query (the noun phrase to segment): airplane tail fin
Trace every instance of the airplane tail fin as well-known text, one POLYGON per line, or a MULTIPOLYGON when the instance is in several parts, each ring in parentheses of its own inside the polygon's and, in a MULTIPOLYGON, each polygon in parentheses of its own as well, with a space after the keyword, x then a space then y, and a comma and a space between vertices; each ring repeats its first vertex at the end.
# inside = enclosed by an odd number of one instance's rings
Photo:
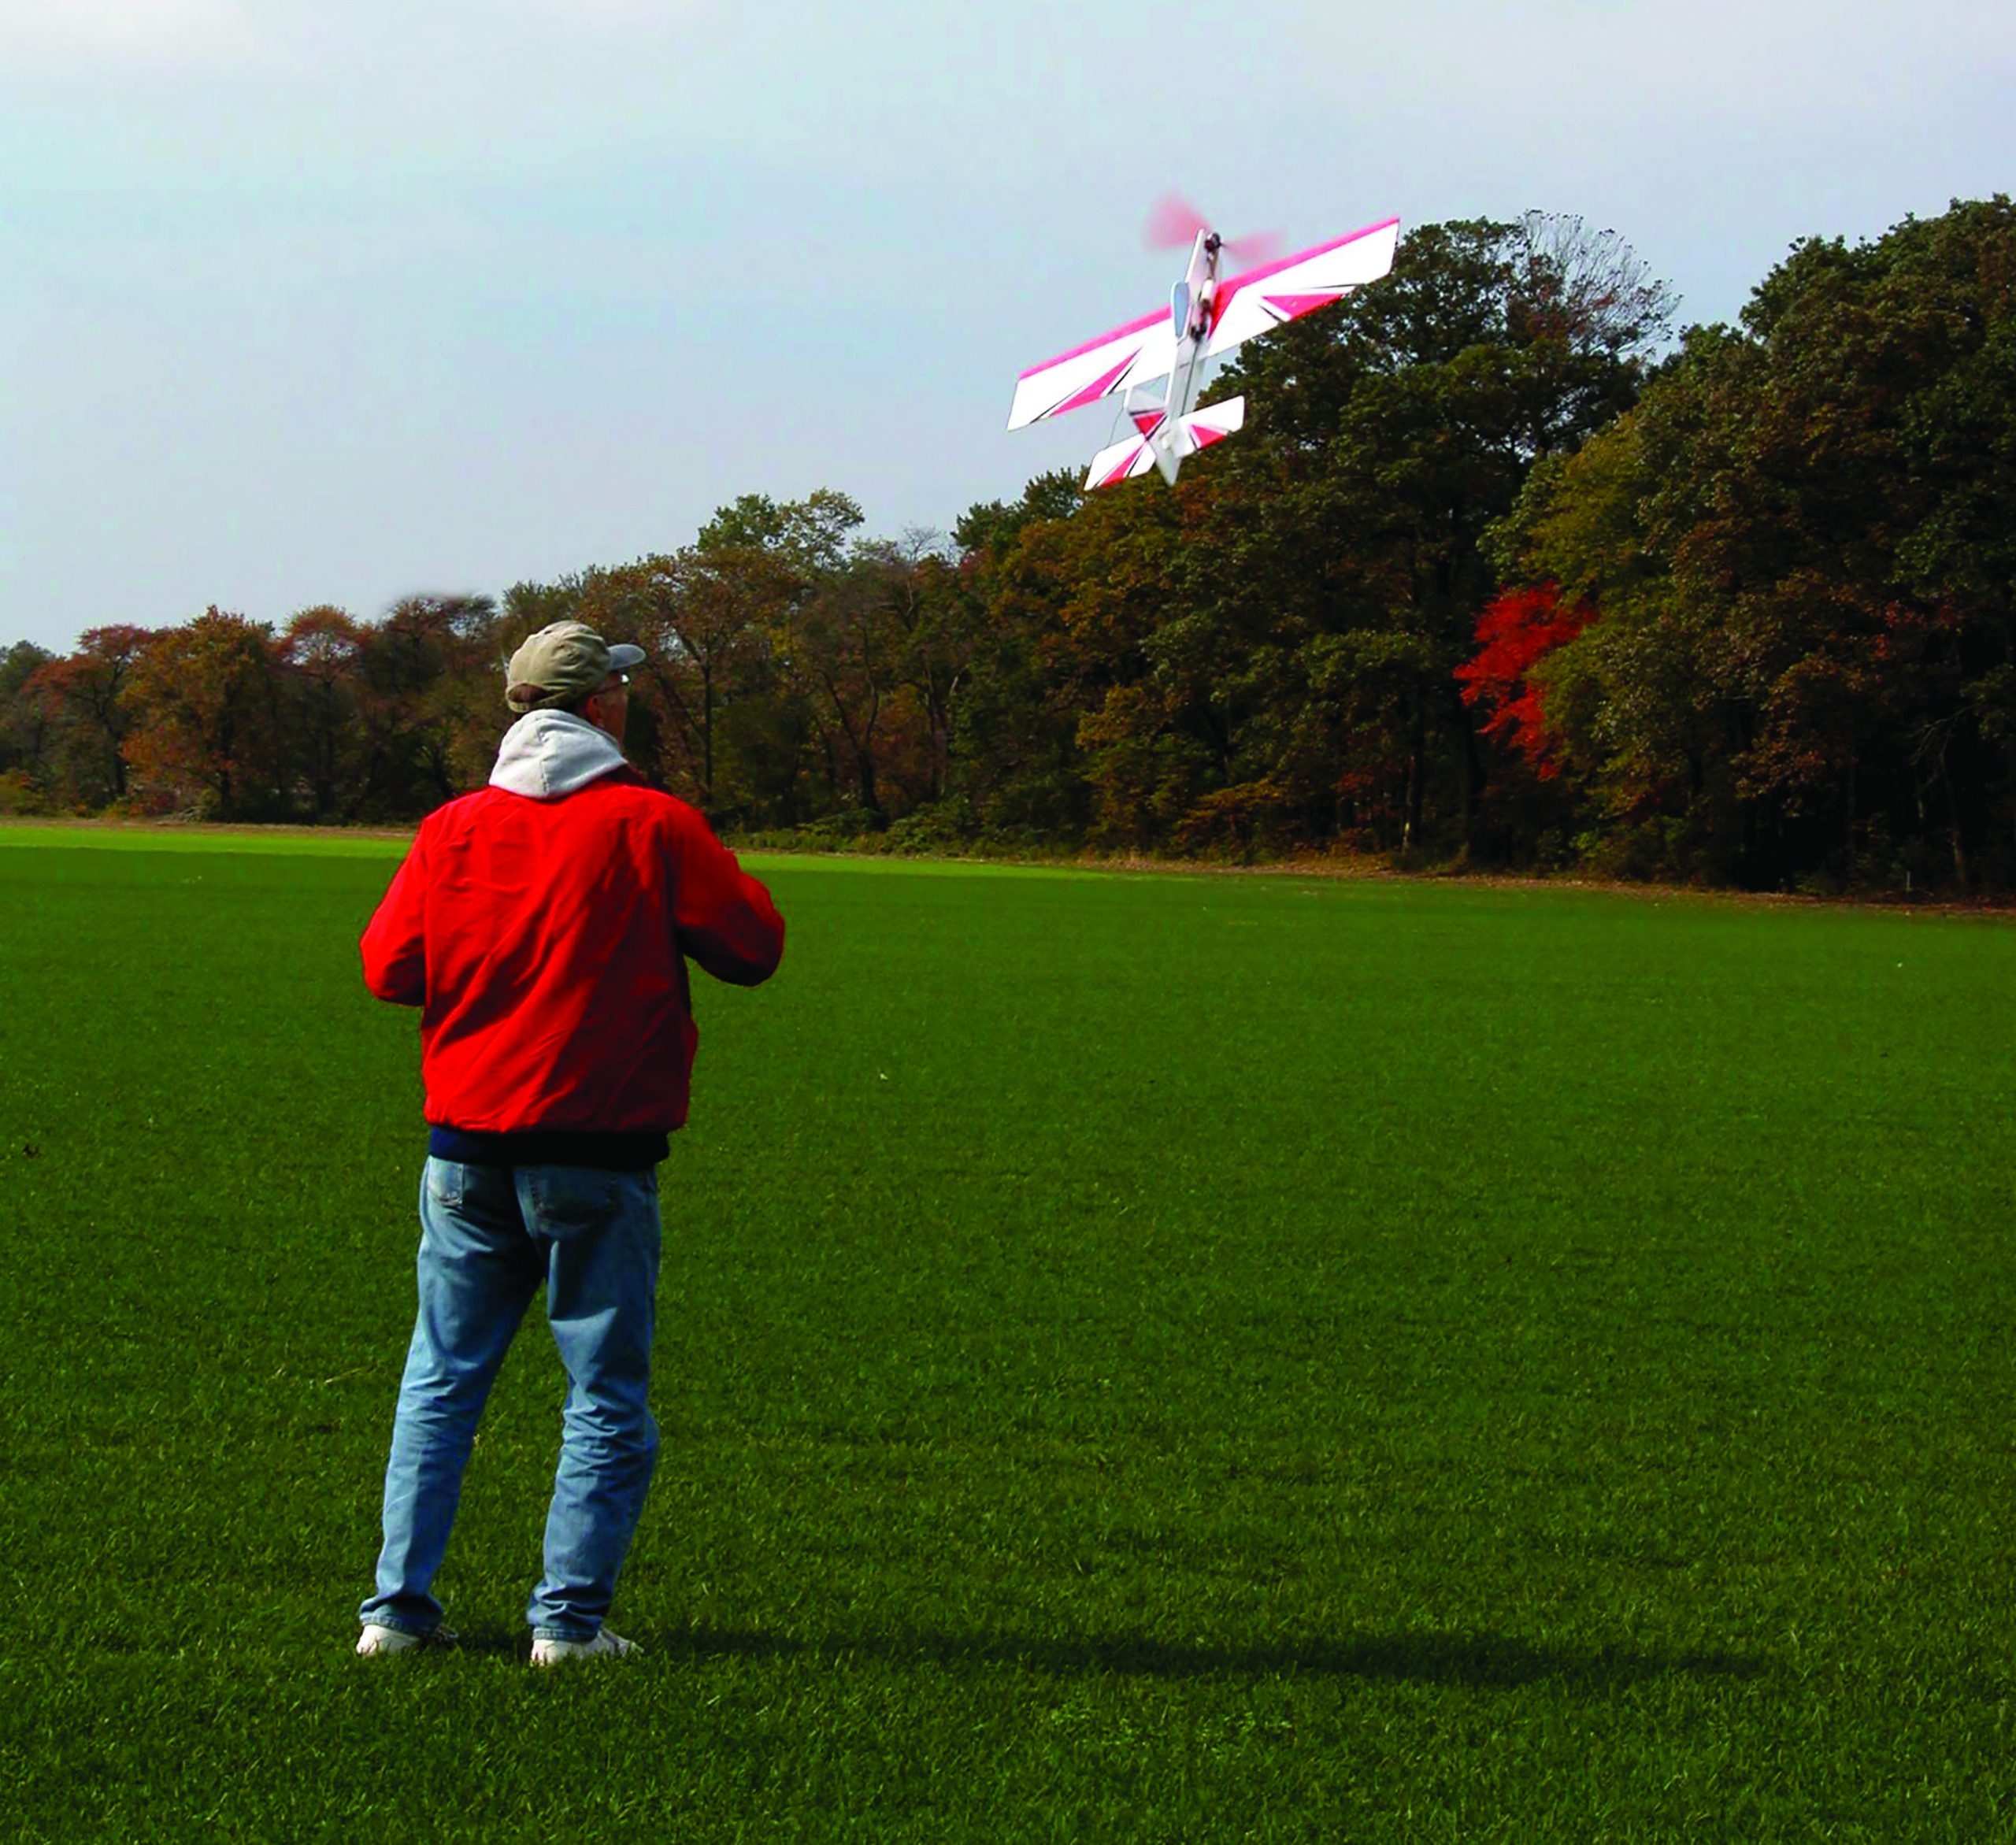
POLYGON ((1145 410, 1134 414, 1137 434, 1099 451, 1091 460, 1084 483, 1085 491, 1141 476, 1156 468, 1172 485, 1183 461, 1243 427, 1244 406, 1243 396, 1201 409, 1169 423, 1160 410, 1145 410))

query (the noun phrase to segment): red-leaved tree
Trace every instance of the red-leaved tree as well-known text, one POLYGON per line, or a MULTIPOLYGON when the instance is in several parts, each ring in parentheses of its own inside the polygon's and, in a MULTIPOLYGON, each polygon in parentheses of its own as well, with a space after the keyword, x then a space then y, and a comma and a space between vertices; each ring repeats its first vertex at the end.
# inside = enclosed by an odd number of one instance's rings
POLYGON ((1577 637, 1593 618, 1593 612, 1582 606, 1561 606, 1558 584, 1549 583, 1503 591, 1487 605, 1477 624, 1479 652, 1455 669, 1465 705, 1487 711, 1484 733, 1511 745, 1543 780, 1558 775, 1558 737, 1548 725, 1540 688, 1530 677, 1534 666, 1555 649, 1577 637))

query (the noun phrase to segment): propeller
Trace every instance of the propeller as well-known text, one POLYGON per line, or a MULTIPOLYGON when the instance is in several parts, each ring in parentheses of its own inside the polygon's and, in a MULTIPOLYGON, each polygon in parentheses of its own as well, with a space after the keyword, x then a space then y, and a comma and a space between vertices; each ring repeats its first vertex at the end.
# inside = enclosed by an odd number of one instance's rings
MULTIPOLYGON (((1199 232, 1210 230, 1210 224, 1194 206, 1173 192, 1165 194, 1151 209, 1143 230, 1144 243, 1151 249, 1166 249, 1191 246, 1199 232)), ((1264 232, 1221 242, 1221 249, 1236 261, 1262 264, 1280 253, 1284 241, 1279 232, 1264 232)))

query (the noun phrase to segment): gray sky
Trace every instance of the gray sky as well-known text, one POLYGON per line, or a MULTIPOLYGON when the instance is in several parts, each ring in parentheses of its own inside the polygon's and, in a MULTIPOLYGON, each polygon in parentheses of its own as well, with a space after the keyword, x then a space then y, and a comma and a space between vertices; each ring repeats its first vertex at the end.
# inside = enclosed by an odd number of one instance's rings
POLYGON ((1682 320, 1726 319, 1798 236, 1875 235, 1904 217, 2010 187, 2016 161, 2016 8, 1943 0, 1903 7, 1803 0, 1544 0, 1497 6, 1263 0, 1207 9, 1165 0, 815 6, 773 0, 0 0, 0 637, 65 648, 91 624, 177 623, 213 603, 274 622, 320 601, 370 617, 412 591, 489 590, 685 543, 713 509, 743 492, 850 491, 878 532, 937 526, 1108 439, 1102 409, 1010 436, 1002 428, 1019 369, 1162 302, 1180 257, 1144 252, 1139 227, 1158 193, 1180 190, 1231 232, 1279 228, 1299 246, 1396 213, 1408 224, 1541 207, 1617 229, 1681 295, 1682 320))

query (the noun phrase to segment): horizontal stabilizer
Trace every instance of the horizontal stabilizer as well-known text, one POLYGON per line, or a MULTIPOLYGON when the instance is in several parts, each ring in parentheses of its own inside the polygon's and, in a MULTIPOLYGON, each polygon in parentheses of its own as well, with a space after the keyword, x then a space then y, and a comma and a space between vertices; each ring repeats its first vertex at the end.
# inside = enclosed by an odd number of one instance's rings
POLYGON ((1160 413, 1144 413, 1135 418, 1139 433, 1099 451, 1091 461, 1084 483, 1085 491, 1136 478, 1158 467, 1172 484, 1182 461, 1243 427, 1244 406, 1243 396, 1203 408, 1169 424, 1160 413))
POLYGON ((1155 457, 1147 437, 1136 435, 1100 450, 1091 460, 1083 488, 1088 491, 1144 474, 1155 465, 1155 457))

